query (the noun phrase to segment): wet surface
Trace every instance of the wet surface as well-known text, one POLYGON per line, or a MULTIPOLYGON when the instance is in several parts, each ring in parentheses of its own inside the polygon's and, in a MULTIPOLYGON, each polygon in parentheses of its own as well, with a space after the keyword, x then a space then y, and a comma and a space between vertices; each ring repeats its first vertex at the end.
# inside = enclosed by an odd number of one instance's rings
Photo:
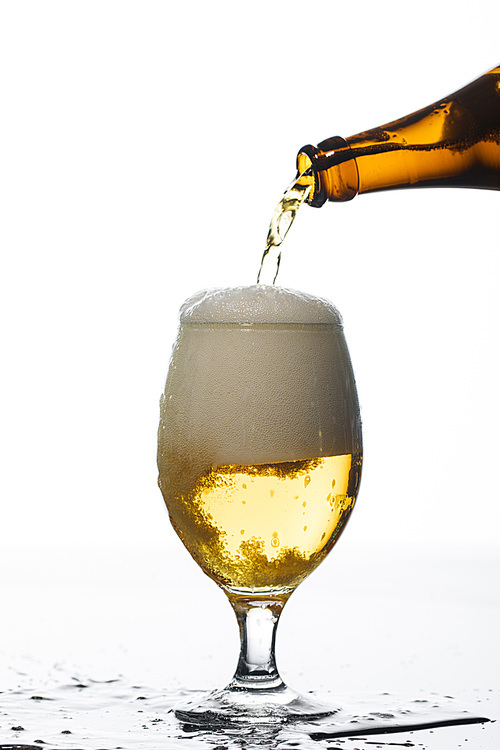
POLYGON ((392 552, 384 559, 379 551, 368 559, 344 544, 298 589, 285 608, 278 631, 278 665, 287 684, 303 693, 313 689, 318 697, 343 707, 343 713, 335 715, 336 725, 291 726, 206 732, 177 722, 171 708, 194 695, 187 687, 205 690, 226 684, 233 674, 238 652, 237 623, 223 593, 178 551, 174 544, 167 553, 116 556, 41 552, 38 556, 10 555, 0 570, 2 600, 0 655, 0 750, 31 747, 58 750, 234 750, 253 747, 274 750, 341 748, 348 750, 396 750, 401 747, 425 750, 497 750, 500 746, 500 689, 496 648, 500 623, 497 557, 472 559, 461 555, 412 560, 392 552), (475 717, 493 720, 483 724, 455 724, 475 717), (422 726, 450 721, 456 726, 422 726))
MULTIPOLYGON (((447 727, 456 727, 466 738, 471 724, 476 732, 482 728, 476 725, 488 721, 476 705, 465 706, 450 696, 436 696, 414 698, 385 694, 344 697, 342 707, 333 717, 309 723, 270 727, 244 727, 203 730, 177 721, 173 708, 180 703, 193 698, 194 691, 169 688, 162 689, 129 683, 123 676, 102 680, 71 674, 61 667, 55 667, 41 679, 12 671, 16 687, 4 690, 0 697, 0 750, 9 750, 48 747, 58 750, 157 750, 161 748, 192 750, 207 748, 226 750, 237 748, 265 747, 278 750, 289 750, 293 748, 350 747, 356 750, 371 750, 375 747, 435 747, 425 743, 424 731, 445 732, 447 727)), ((335 705, 338 701, 335 696, 323 693, 320 697, 325 702, 335 705)))

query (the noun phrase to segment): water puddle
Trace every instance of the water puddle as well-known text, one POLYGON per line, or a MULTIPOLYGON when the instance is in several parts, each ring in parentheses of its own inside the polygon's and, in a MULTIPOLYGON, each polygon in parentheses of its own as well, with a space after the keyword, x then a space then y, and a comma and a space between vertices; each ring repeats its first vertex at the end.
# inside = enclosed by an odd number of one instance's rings
MULTIPOLYGON (((0 750, 119 750, 200 750, 204 748, 223 750, 264 747, 270 750, 286 750, 331 747, 371 750, 375 747, 423 747, 416 737, 408 738, 407 733, 420 729, 488 722, 486 718, 464 709, 450 696, 431 696, 424 699, 404 698, 386 693, 378 695, 342 700, 343 708, 332 717, 306 724, 269 727, 245 727, 204 730, 180 723, 175 717, 173 710, 178 703, 194 697, 195 692, 179 689, 160 689, 131 684, 122 676, 103 681, 70 674, 63 668, 56 666, 44 680, 35 680, 26 674, 12 672, 12 682, 16 687, 0 692, 0 750)), ((336 696, 323 693, 320 697, 323 702, 338 703, 336 696)))

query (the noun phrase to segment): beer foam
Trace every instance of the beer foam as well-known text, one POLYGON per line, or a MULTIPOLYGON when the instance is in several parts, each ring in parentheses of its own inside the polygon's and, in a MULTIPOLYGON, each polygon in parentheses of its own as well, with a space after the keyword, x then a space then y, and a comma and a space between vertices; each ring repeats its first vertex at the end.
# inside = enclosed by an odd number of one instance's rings
POLYGON ((248 465, 294 461, 361 452, 361 438, 359 410, 350 360, 338 311, 330 302, 295 291, 267 286, 202 291, 185 302, 181 309, 180 327, 162 400, 158 458, 161 488, 166 497, 187 495, 197 479, 211 467, 231 464, 248 465))
POLYGON ((272 286, 255 285, 252 286, 205 290, 194 295, 183 304, 180 311, 181 324, 190 323, 200 324, 213 323, 256 324, 262 323, 275 324, 335 324, 342 325, 342 319, 339 312, 331 302, 299 291, 272 286))

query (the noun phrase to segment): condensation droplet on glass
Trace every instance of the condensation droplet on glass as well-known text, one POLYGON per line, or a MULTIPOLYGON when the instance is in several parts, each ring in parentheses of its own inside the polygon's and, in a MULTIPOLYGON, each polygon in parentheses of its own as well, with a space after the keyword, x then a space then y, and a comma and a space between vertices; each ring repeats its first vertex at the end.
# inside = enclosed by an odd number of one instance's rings
POLYGON ((306 488, 309 484, 311 482, 311 478, 308 474, 304 479, 304 487, 306 488))

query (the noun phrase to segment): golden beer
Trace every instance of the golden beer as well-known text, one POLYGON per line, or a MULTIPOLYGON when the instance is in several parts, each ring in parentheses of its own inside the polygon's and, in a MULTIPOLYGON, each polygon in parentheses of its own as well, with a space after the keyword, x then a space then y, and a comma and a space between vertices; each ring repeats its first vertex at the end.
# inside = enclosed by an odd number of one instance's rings
POLYGON ((360 479, 361 457, 349 454, 316 459, 249 466, 234 465, 214 467, 201 476, 188 496, 171 498, 169 508, 172 524, 190 552, 205 572, 223 586, 245 592, 293 589, 322 561, 340 535, 348 519, 354 504, 360 479))

